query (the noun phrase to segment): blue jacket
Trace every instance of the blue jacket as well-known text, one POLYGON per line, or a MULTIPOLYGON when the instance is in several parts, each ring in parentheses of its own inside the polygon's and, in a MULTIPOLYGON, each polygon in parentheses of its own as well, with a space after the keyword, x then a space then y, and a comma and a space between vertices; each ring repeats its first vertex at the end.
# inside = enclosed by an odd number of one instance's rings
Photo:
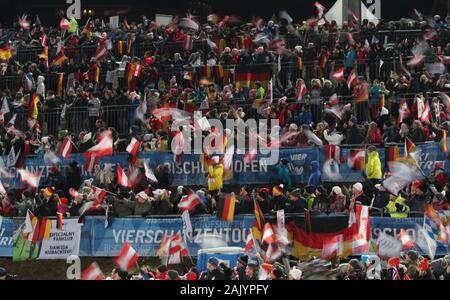
POLYGON ((309 111, 304 111, 306 112, 301 112, 299 115, 299 126, 305 125, 309 125, 308 126, 312 123, 312 113, 309 111))
POLYGON ((308 182, 308 186, 312 186, 315 188, 317 188, 317 186, 321 185, 321 173, 319 163, 318 161, 312 161, 311 163, 312 173, 309 178, 308 182))
POLYGON ((278 179, 289 189, 293 188, 292 187, 292 186, 289 169, 288 166, 282 166, 279 164, 278 163, 275 167, 277 168, 278 174, 278 179))
POLYGON ((350 48, 352 49, 348 50, 345 56, 345 67, 353 67, 355 62, 356 56, 356 52, 354 48, 350 48))

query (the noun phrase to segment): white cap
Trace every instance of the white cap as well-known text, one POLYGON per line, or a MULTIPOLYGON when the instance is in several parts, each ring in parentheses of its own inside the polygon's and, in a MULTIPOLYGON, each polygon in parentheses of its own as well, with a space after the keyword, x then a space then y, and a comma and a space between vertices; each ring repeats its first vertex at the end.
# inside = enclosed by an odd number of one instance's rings
POLYGON ((164 192, 162 191, 164 190, 158 189, 152 192, 154 193, 152 194, 157 195, 163 195, 164 192))
POLYGON ((354 184, 353 187, 355 189, 358 191, 362 191, 363 189, 363 185, 359 182, 358 182, 354 184))
POLYGON ((138 197, 139 197, 143 199, 148 200, 148 195, 143 191, 142 191, 135 196, 138 197))
POLYGON ((332 189, 333 193, 340 196, 342 195, 342 189, 338 186, 334 186, 332 189))

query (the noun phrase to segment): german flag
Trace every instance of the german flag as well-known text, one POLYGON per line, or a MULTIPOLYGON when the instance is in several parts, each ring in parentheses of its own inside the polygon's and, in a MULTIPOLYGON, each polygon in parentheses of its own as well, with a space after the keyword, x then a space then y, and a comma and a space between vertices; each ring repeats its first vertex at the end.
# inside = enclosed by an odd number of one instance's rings
POLYGON ((40 227, 39 230, 39 240, 48 239, 49 239, 52 225, 52 221, 48 219, 44 216, 41 221, 40 227))
POLYGON ((132 51, 132 46, 133 42, 131 38, 127 38, 127 42, 126 40, 127 46, 127 52, 130 56, 132 51))
POLYGON ((221 219, 222 220, 229 222, 233 222, 235 213, 236 198, 234 194, 227 194, 223 200, 222 198, 220 202, 219 200, 219 205, 217 213, 217 217, 221 219))
POLYGON ((58 96, 62 96, 63 89, 64 73, 58 73, 57 76, 57 94, 58 96))
POLYGON ((215 40, 215 45, 216 43, 217 47, 215 50, 216 53, 219 54, 223 53, 224 49, 225 49, 226 45, 225 39, 221 38, 219 38, 215 40))
POLYGON ((68 60, 68 57, 61 51, 55 58, 53 62, 55 66, 56 65, 58 66, 60 65, 64 62, 68 60))
POLYGON ((134 75, 137 65, 136 63, 131 63, 128 65, 127 80, 128 84, 128 88, 130 92, 134 91, 134 87, 136 83, 136 79, 134 75))
POLYGON ((256 81, 260 81, 263 86, 267 88, 271 75, 271 69, 266 66, 258 66, 247 65, 243 66, 236 66, 235 73, 235 77, 236 87, 240 89, 246 87, 253 88, 256 81))
POLYGON ((123 55, 123 41, 119 40, 118 39, 117 46, 117 51, 119 55, 123 55))
POLYGON ((57 215, 57 221, 56 219, 57 223, 57 229, 62 230, 62 224, 63 218, 63 214, 58 212, 57 215))
POLYGON ((211 78, 211 67, 207 65, 201 67, 202 69, 201 74, 202 72, 203 77, 210 78, 211 78))
POLYGON ((221 65, 215 65, 214 67, 215 75, 217 79, 222 79, 224 77, 224 73, 223 66, 221 65))
POLYGON ((29 103, 29 117, 34 119, 36 120, 38 116, 38 103, 40 102, 39 97, 37 94, 33 93, 29 103))
POLYGON ((85 72, 81 75, 81 80, 84 82, 88 82, 89 80, 89 70, 85 72))
POLYGON ((39 239, 40 225, 39 227, 40 223, 38 217, 33 217, 32 221, 33 229, 32 243, 36 243, 39 239))
POLYGON ((0 49, 0 59, 8 61, 8 60, 12 58, 12 52, 10 48, 10 46, 9 44, 4 47, 0 49))
POLYGON ((400 155, 399 154, 399 147, 397 146, 390 146, 387 148, 385 148, 386 154, 386 165, 387 167, 389 162, 394 162, 398 160, 400 155))
POLYGON ((447 138, 447 134, 446 130, 442 130, 442 136, 440 144, 440 148, 443 153, 447 153, 448 151, 447 147, 447 143, 446 138, 447 138))
MULTIPOLYGON (((295 217, 286 224, 286 228, 288 232, 288 238, 292 243, 292 250, 291 255, 297 258, 308 258, 314 256, 321 256, 324 243, 327 239, 330 239, 337 235, 343 235, 343 241, 352 241, 355 233, 355 227, 348 227, 348 216, 336 216, 324 222, 320 218, 310 217, 310 230, 305 227, 307 222, 303 219, 306 217, 295 217)), ((351 251, 344 251, 346 255, 351 254, 351 251)))
POLYGON ((262 237, 262 233, 265 222, 264 216, 256 200, 254 200, 254 209, 255 219, 253 224, 252 231, 253 236, 256 240, 261 241, 262 237))
POLYGON ((304 68, 303 61, 301 57, 297 57, 297 66, 300 71, 302 71, 304 68))
POLYGON ((405 152, 404 156, 408 156, 411 153, 415 151, 416 147, 416 146, 412 141, 407 138, 406 137, 405 144, 405 152))
POLYGON ((98 65, 94 65, 92 68, 92 75, 93 77, 91 81, 95 83, 99 83, 100 69, 98 65))

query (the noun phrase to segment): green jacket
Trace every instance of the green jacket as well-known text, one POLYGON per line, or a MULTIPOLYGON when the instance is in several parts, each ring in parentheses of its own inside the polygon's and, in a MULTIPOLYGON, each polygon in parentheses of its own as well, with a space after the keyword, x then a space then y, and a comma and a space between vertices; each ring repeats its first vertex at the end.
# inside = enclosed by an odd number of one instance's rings
POLYGON ((316 197, 314 193, 313 193, 307 196, 307 204, 308 210, 312 210, 314 206, 315 198, 316 197))

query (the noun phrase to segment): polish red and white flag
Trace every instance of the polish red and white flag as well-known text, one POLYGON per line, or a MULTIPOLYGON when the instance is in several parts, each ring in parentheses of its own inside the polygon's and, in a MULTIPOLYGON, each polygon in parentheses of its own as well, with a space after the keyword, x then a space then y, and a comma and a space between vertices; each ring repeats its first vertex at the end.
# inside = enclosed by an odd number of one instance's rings
POLYGON ((116 259, 115 261, 116 265, 121 269, 119 270, 127 271, 134 267, 138 259, 138 255, 135 249, 127 242, 125 242, 121 251, 119 255, 116 259))
POLYGON ((126 151, 131 154, 131 155, 136 156, 139 150, 140 145, 139 141, 135 138, 133 137, 129 145, 127 146, 126 151))

